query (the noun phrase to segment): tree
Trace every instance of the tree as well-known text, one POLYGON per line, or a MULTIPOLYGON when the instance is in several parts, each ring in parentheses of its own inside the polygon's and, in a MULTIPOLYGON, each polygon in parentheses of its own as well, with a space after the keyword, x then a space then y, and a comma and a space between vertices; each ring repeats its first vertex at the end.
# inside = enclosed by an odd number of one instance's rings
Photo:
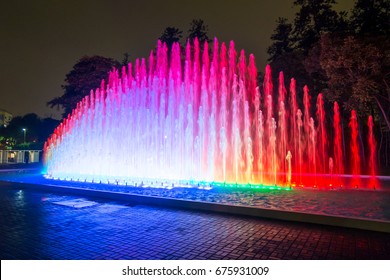
POLYGON ((335 0, 295 0, 294 5, 300 7, 291 25, 285 18, 278 18, 276 28, 271 36, 272 44, 268 49, 269 59, 275 74, 282 70, 285 74, 286 80, 291 77, 295 77, 299 83, 296 87, 300 88, 303 83, 309 86, 313 92, 320 92, 326 86, 326 78, 323 71, 320 66, 319 57, 318 41, 323 33, 333 32, 341 35, 349 32, 349 30, 345 12, 338 13, 332 9, 333 4, 335 4, 335 0))
POLYGON ((30 113, 23 116, 18 116, 13 118, 10 123, 7 127, 0 127, 0 148, 12 149, 15 148, 28 148, 41 149, 43 148, 43 144, 47 139, 53 132, 55 128, 59 125, 60 121, 50 118, 41 119, 39 116, 33 113, 30 113), (27 137, 24 139, 24 135, 27 137), (25 135, 24 132, 24 128, 25 130, 25 135))
POLYGON ((166 27, 159 39, 162 43, 166 43, 167 46, 169 51, 171 50, 173 44, 177 42, 180 43, 180 39, 182 38, 182 34, 183 32, 177 28, 173 27, 166 27))
POLYGON ((321 66, 320 60, 321 52, 321 38, 320 41, 313 44, 312 48, 308 51, 307 55, 303 58, 303 64, 308 76, 308 78, 312 84, 310 88, 312 91, 317 93, 322 92, 327 88, 328 79, 324 70, 321 66))
POLYGON ((327 32, 339 32, 347 30, 347 23, 345 19, 346 12, 338 13, 331 8, 337 2, 334 0, 295 0, 293 5, 301 7, 300 8, 295 17, 292 35, 292 39, 296 48, 301 49, 306 55, 311 47, 319 40, 322 33, 327 32))
POLYGON ((43 118, 45 119, 41 119, 41 122, 38 129, 38 141, 41 142, 45 142, 48 138, 54 131, 56 127, 60 124, 60 121, 52 118, 43 118))
POLYGON ((326 94, 327 98, 331 101, 341 101, 346 110, 356 109, 361 115, 366 116, 372 114, 378 116, 386 126, 390 130, 390 66, 390 55, 388 51, 390 47, 390 40, 382 37, 360 39, 349 36, 345 38, 339 38, 336 36, 326 35, 321 38, 321 46, 320 63, 328 78, 326 94))
POLYGON ((193 19, 190 24, 190 27, 188 31, 187 41, 189 40, 192 45, 194 40, 196 38, 198 38, 201 47, 202 45, 203 47, 204 42, 206 42, 210 43, 211 40, 209 38, 207 34, 208 30, 208 26, 206 25, 202 19, 193 19))
POLYGON ((32 141, 38 142, 37 128, 40 123, 40 119, 35 113, 31 113, 23 116, 18 116, 13 118, 10 122, 7 128, 2 129, 0 133, 4 136, 9 137, 15 138, 17 143, 24 143, 24 136, 23 129, 26 129, 26 142, 34 142, 32 141))
POLYGON ((274 60, 270 64, 272 71, 274 80, 277 80, 280 71, 283 71, 286 83, 289 83, 292 77, 296 79, 296 85, 298 90, 303 88, 306 84, 311 90, 311 91, 316 92, 313 84, 310 78, 310 76, 307 72, 304 64, 305 56, 302 51, 297 50, 290 52, 286 53, 276 56, 274 60))
POLYGON ((390 0, 356 0, 354 7, 352 11, 351 22, 352 27, 357 35, 390 35, 390 0))
POLYGON ((90 90, 100 87, 101 82, 104 78, 106 81, 110 70, 115 67, 117 68, 120 66, 119 62, 110 58, 106 58, 101 56, 91 56, 93 57, 84 56, 74 65, 72 70, 66 75, 65 81, 66 85, 62 85, 64 92, 62 96, 54 98, 46 104, 52 108, 55 107, 64 109, 63 118, 70 114, 77 104, 84 97, 90 93, 90 90))
POLYGON ((16 139, 12 137, 10 137, 0 136, 0 150, 8 150, 13 148, 16 144, 16 139))
POLYGON ((269 59, 267 60, 271 62, 273 61, 279 56, 292 51, 291 40, 290 36, 292 31, 292 24, 288 23, 286 18, 279 17, 277 21, 276 20, 277 25, 275 29, 273 34, 271 35, 271 39, 273 42, 269 48, 268 47, 267 52, 269 55, 269 59))
POLYGON ((127 66, 130 61, 130 55, 131 57, 130 53, 127 53, 127 52, 123 54, 123 58, 121 62, 122 67, 123 66, 127 66))

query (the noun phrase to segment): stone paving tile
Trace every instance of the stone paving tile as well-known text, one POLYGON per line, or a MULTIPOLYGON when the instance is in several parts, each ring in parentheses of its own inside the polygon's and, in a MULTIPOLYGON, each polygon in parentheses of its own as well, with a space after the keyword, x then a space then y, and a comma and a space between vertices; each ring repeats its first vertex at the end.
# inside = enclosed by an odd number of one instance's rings
POLYGON ((253 218, 155 207, 143 205, 134 205, 112 201, 82 198, 97 203, 88 207, 76 208, 54 203, 70 201, 81 197, 59 195, 2 187, 0 191, 0 259, 168 259, 335 259, 390 259, 390 234, 343 228, 253 218))

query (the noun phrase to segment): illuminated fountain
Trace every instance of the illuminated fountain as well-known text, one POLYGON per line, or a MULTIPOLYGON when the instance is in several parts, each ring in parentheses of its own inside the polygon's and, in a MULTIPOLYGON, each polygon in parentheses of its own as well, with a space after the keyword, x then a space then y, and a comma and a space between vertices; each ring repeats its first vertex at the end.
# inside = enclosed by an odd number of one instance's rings
POLYGON ((360 186, 360 172, 366 173, 371 178, 370 183, 361 187, 374 188, 378 186, 375 176, 376 160, 372 117, 368 122, 368 136, 365 140, 369 147, 367 164, 361 160, 356 112, 352 110, 350 124, 350 145, 344 144, 339 106, 334 102, 333 118, 327 118, 322 94, 317 95, 315 115, 312 111, 309 89, 304 87, 302 100, 298 100, 295 80, 291 79, 288 92, 285 86, 283 73, 280 73, 278 87, 275 93, 270 66, 266 66, 264 85, 258 86, 254 56, 250 54, 248 64, 243 50, 238 56, 232 41, 228 47, 215 39, 211 54, 206 41, 202 52, 196 39, 193 45, 187 44, 185 54, 181 56, 179 44, 174 44, 170 52, 159 42, 155 53, 151 52, 149 60, 141 59, 119 71, 115 70, 110 73, 108 84, 104 83, 81 101, 73 111, 57 128, 44 147, 46 176, 55 179, 135 185, 165 185, 169 186, 198 185, 249 185, 253 187, 276 186, 304 186, 326 188, 344 185, 345 173, 352 174, 353 182, 349 187, 360 186), (345 163, 348 156, 351 163, 348 169, 345 163))

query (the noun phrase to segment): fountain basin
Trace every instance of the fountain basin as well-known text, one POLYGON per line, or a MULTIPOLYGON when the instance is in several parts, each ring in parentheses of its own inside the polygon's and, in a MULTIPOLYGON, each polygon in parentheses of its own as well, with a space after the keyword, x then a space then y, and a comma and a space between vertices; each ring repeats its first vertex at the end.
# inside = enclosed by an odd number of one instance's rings
POLYGON ((0 180, 3 184, 42 189, 54 192, 74 192, 86 195, 97 195, 101 197, 120 199, 131 197, 139 203, 149 203, 175 207, 178 205, 185 208, 207 210, 224 209, 220 212, 250 215, 281 219, 301 221, 378 230, 390 232, 390 198, 389 177, 381 177, 383 188, 379 190, 366 190, 344 189, 325 190, 304 188, 294 188, 290 190, 280 189, 269 189, 237 187, 213 187, 209 188, 199 187, 177 187, 173 188, 155 187, 144 187, 124 186, 113 184, 102 184, 55 180, 49 180, 36 173, 4 173, 0 175, 0 180), (364 225, 368 221, 377 222, 382 226, 376 227, 364 225), (351 221, 356 225, 350 226, 351 221), (203 204, 209 205, 206 208, 203 204))

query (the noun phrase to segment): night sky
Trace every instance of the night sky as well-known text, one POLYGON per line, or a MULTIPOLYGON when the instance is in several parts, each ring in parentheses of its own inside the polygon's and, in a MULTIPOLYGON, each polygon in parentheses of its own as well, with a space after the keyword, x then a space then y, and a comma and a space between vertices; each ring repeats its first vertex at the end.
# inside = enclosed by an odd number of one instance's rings
MULTIPOLYGON (((267 55, 266 50, 270 43, 270 37, 275 27, 275 22, 278 17, 293 18, 296 11, 292 6, 293 0, 274 0, 270 1, 260 0, 221 1, 207 0, 186 1, 160 0, 142 0, 136 1, 124 0, 112 1, 94 0, 88 1, 76 0, 28 1, 13 0, 0 3, 0 52, 1 56, 0 91, 0 108, 11 112, 14 116, 35 113, 42 117, 60 118, 61 112, 46 106, 46 102, 63 93, 61 86, 64 82, 65 76, 82 56, 100 55, 121 61, 125 52, 130 53, 132 61, 139 57, 146 57, 155 46, 157 39, 166 27, 171 26, 181 29, 185 38, 192 19, 203 19, 209 28, 209 38, 217 37, 220 42, 234 40, 238 50, 244 49, 247 54, 252 53, 256 56, 257 67, 262 70, 266 63, 267 55)), ((336 10, 349 10, 353 7, 353 0, 340 0, 336 10)))

